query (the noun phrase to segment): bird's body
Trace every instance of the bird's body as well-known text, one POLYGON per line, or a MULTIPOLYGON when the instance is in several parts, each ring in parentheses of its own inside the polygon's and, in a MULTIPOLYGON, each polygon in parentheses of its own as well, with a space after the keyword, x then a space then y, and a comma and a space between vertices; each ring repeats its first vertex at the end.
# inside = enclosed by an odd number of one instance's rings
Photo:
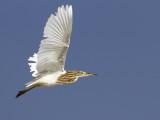
POLYGON ((33 80, 35 81, 30 81, 30 82, 25 84, 26 87, 29 87, 35 85, 33 86, 42 87, 48 87, 55 86, 57 81, 60 76, 66 73, 66 71, 62 72, 58 72, 60 71, 53 73, 49 73, 42 75, 44 76, 37 77, 33 80))
POLYGON ((65 5, 67 6, 65 8, 62 4, 62 6, 58 8, 58 13, 57 11, 56 15, 51 14, 50 18, 48 20, 44 29, 44 33, 43 37, 45 37, 46 38, 41 41, 40 47, 38 53, 34 53, 33 57, 29 57, 31 58, 27 59, 33 63, 29 63, 30 68, 33 73, 32 75, 34 78, 34 80, 29 82, 24 85, 27 87, 32 87, 30 88, 19 92, 16 97, 18 97, 32 89, 38 87, 49 87, 57 85, 61 85, 68 84, 76 82, 79 77, 90 76, 95 76, 95 74, 91 74, 81 71, 74 71, 64 70, 65 61, 67 52, 70 44, 70 37, 72 29, 72 6, 65 5))

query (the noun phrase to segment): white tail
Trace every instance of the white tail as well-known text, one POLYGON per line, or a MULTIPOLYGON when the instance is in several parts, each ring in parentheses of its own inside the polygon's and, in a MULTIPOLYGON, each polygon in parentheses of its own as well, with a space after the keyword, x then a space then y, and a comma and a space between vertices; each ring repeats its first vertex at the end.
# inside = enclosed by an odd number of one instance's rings
POLYGON ((37 81, 31 81, 27 83, 26 82, 25 87, 29 87, 34 85, 36 82, 37 81))

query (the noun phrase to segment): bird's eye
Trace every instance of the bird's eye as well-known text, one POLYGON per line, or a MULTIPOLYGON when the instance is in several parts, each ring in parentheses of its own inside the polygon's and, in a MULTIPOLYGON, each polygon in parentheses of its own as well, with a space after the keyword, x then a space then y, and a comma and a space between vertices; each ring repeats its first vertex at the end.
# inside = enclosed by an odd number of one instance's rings
POLYGON ((83 74, 86 74, 86 72, 83 72, 83 74))

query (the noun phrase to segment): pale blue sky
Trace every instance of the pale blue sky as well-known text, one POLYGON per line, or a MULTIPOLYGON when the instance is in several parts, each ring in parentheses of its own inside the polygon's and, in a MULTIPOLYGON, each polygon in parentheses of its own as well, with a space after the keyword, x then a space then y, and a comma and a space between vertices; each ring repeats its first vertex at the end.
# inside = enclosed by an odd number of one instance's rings
POLYGON ((1 68, 1 82, 0 93, 1 97, 0 102, 0 120, 7 120, 73 120, 160 120, 160 6, 160 1, 156 0, 72 0, 0 0, 0 48, 1 60, 0 64, 1 68), (76 83, 63 86, 58 86, 47 88, 37 88, 16 99, 15 98, 18 91, 24 89, 24 84, 33 79, 30 72, 27 63, 27 58, 33 55, 33 53, 38 51, 40 40, 42 40, 43 33, 43 29, 50 14, 56 12, 58 7, 65 4, 73 5, 73 29, 71 37, 71 44, 68 53, 65 67, 69 70, 83 70, 90 73, 97 73, 99 77, 92 77, 80 78, 76 83))

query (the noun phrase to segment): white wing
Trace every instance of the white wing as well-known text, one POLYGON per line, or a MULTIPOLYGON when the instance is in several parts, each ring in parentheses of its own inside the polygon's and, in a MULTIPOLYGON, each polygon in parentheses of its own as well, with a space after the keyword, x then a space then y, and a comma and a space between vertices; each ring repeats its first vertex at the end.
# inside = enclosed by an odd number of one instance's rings
POLYGON ((41 41, 40 47, 38 53, 33 55, 33 57, 31 57, 27 60, 32 61, 36 63, 29 63, 29 65, 32 73, 33 72, 32 76, 35 77, 39 76, 41 73, 48 72, 52 72, 63 71, 64 69, 65 61, 67 52, 70 42, 70 37, 72 29, 72 6, 70 6, 66 5, 66 9, 64 6, 59 7, 58 9, 58 13, 56 13, 56 15, 51 14, 50 18, 48 20, 44 29, 44 33, 43 37, 47 37, 45 39, 41 41))

